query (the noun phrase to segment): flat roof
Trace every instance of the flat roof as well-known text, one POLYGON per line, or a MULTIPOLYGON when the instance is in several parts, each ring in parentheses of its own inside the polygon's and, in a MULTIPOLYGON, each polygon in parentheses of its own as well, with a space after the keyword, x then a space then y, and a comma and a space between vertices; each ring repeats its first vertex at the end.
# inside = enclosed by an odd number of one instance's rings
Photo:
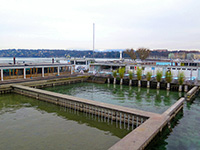
POLYGON ((20 67, 18 68, 27 67, 38 67, 53 66, 73 66, 71 64, 63 63, 19 63, 15 64, 11 63, 1 63, 0 66, 0 68, 13 68, 20 67))

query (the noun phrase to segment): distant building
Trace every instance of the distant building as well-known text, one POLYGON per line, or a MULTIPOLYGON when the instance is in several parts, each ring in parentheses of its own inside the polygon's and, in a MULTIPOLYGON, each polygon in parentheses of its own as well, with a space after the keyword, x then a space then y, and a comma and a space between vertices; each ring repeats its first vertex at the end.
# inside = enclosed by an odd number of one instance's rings
POLYGON ((175 57, 174 53, 169 53, 168 55, 168 59, 175 59, 175 57))
POLYGON ((152 51, 161 52, 168 52, 168 50, 166 49, 155 49, 152 51))
POLYGON ((186 59, 191 60, 195 59, 194 58, 194 54, 193 53, 189 53, 186 55, 186 59))
POLYGON ((175 53, 172 53, 168 54, 168 58, 171 59, 186 59, 186 53, 184 52, 179 52, 175 53))
POLYGON ((194 55, 194 59, 197 60, 199 60, 200 58, 200 54, 192 54, 194 55))
POLYGON ((187 55, 187 59, 192 60, 199 60, 200 58, 200 54, 198 53, 188 53, 187 55))

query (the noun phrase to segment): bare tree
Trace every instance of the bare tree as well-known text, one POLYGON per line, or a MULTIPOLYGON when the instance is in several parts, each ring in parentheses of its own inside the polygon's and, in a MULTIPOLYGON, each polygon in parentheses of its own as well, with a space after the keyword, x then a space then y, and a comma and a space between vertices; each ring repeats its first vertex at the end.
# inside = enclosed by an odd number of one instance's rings
POLYGON ((146 48, 138 48, 136 52, 139 56, 139 57, 142 61, 146 59, 149 55, 150 54, 150 50, 146 48))
POLYGON ((125 53, 129 55, 132 60, 135 60, 136 58, 136 54, 134 50, 132 49, 127 49, 126 48, 125 53))

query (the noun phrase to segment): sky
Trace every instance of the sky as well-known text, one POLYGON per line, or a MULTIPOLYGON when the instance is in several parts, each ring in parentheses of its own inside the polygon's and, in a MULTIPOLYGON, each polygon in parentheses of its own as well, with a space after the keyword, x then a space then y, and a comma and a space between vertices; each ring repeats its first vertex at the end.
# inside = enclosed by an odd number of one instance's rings
POLYGON ((145 47, 151 49, 162 49, 175 50, 179 49, 183 50, 200 50, 200 0, 115 0, 0 0, 0 49, 8 49, 12 48, 21 49, 87 49, 93 49, 93 23, 95 23, 95 49, 103 50, 104 49, 122 49, 131 48, 136 49, 140 47, 145 47))

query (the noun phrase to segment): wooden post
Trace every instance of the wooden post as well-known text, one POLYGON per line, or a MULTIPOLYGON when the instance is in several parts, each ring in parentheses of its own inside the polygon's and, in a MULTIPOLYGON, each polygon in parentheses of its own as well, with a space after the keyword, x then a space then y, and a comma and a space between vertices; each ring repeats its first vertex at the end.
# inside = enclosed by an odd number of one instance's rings
POLYGON ((47 69, 48 77, 49 75, 49 66, 47 69))
POLYGON ((30 68, 30 77, 32 77, 32 68, 30 68))
POLYGON ((18 69, 16 69, 16 74, 18 79, 18 69))
POLYGON ((9 69, 9 77, 11 80, 11 69, 9 69))
POLYGON ((36 68, 36 78, 38 73, 38 68, 36 68))

